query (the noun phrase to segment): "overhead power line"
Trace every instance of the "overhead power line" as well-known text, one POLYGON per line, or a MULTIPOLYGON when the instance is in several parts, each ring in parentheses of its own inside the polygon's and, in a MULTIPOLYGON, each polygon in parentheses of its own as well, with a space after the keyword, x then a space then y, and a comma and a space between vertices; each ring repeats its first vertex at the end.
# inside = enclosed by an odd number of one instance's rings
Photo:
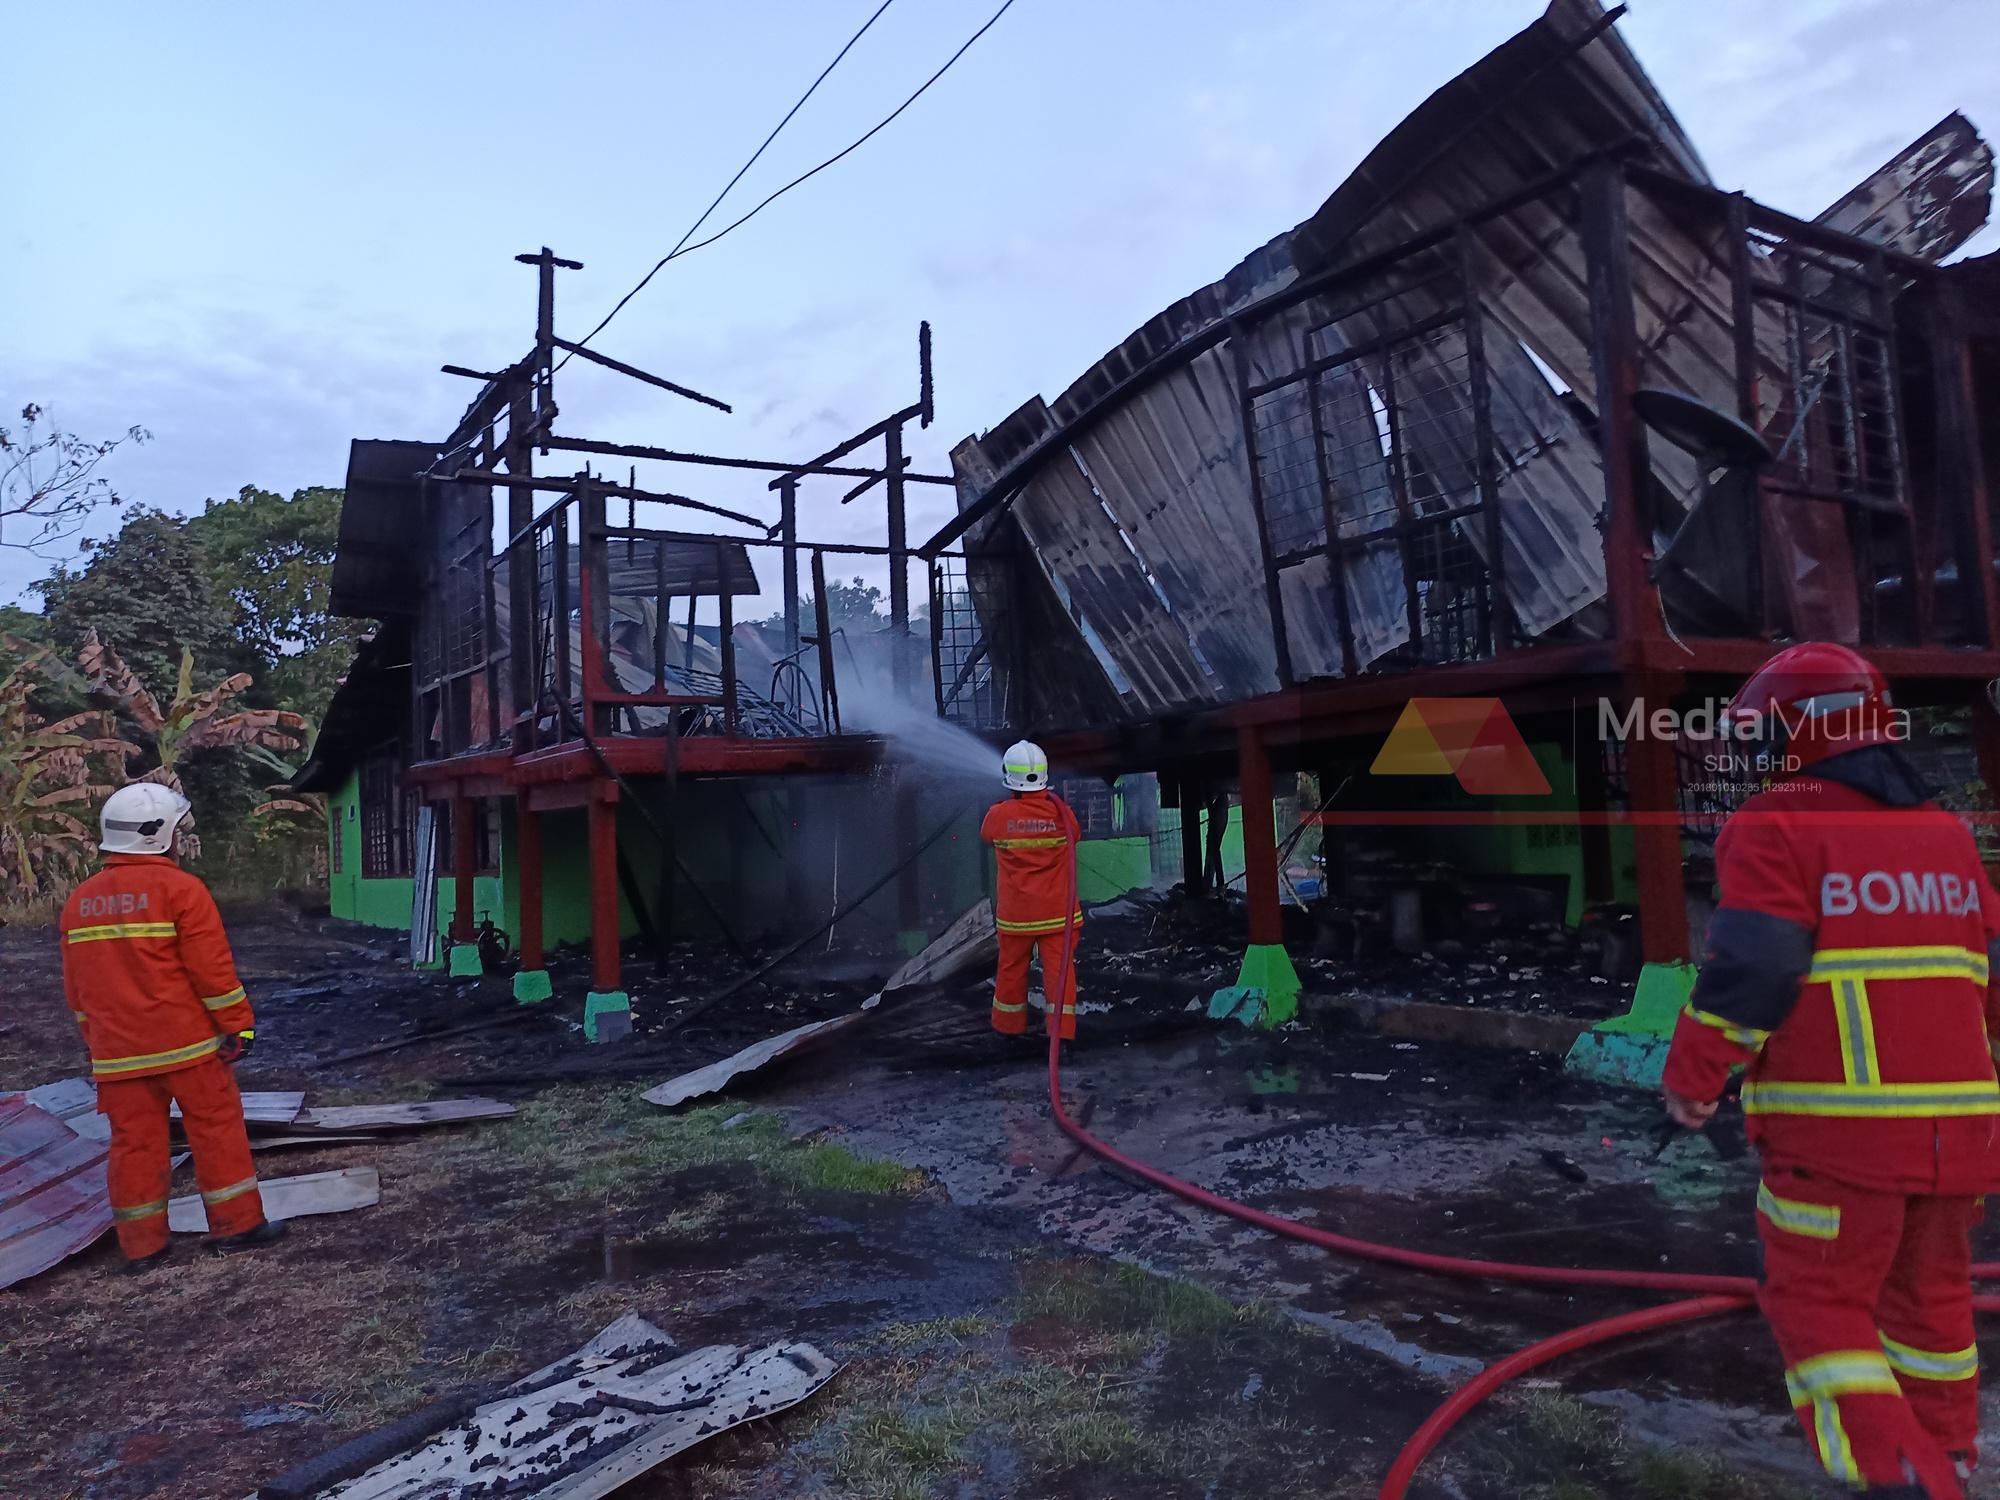
MULTIPOLYGON (((890 113, 853 142, 771 193, 748 211, 712 235, 691 244, 687 242, 730 189, 724 191, 673 249, 665 256, 619 301, 582 342, 586 343, 604 328, 670 261, 715 243, 746 223, 779 198, 849 155, 892 123, 948 72, 964 54, 990 30, 1012 6, 1015 0, 1004 0, 998 9, 931 75, 890 113)), ((880 14, 879 9, 847 45, 852 46, 880 14)), ((756 159, 755 155, 731 181, 732 188, 756 159)), ((824 78, 848 48, 844 49, 819 77, 824 78)), ((810 88, 798 103, 803 104, 812 92, 810 88)), ((785 118, 789 120, 799 106, 795 105, 785 118)), ((768 137, 764 145, 771 144, 768 137)))
POLYGON ((767 149, 832 72, 894 1, 883 0, 823 69, 767 136, 664 258, 629 292, 612 309, 579 343, 588 344, 647 283, 653 275, 681 250, 767 149))

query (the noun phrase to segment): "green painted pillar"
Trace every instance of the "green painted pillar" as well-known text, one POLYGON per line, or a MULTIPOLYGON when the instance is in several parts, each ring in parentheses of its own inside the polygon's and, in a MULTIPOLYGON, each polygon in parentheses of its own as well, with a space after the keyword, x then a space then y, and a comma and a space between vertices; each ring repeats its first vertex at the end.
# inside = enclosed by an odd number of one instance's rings
POLYGON ((1239 731, 1239 774, 1249 926, 1248 943, 1236 988, 1262 991, 1262 1007, 1255 1023, 1271 1029, 1295 1018, 1300 982, 1282 940, 1282 915, 1279 903, 1277 850, 1269 752, 1256 730, 1246 726, 1239 731))
POLYGON ((1685 962, 1646 963, 1642 971, 1630 1012, 1597 1024, 1578 1038, 1565 1060, 1566 1072, 1615 1085, 1649 1089, 1659 1087, 1668 1050, 1680 1014, 1688 1002, 1697 972, 1695 965, 1685 962))
POLYGON ((583 1029, 589 1043, 605 1043, 628 1038, 632 1029, 628 994, 623 991, 604 992, 592 991, 587 994, 583 1029))
POLYGON ((477 942, 454 942, 449 949, 449 975, 454 978, 477 978, 483 976, 483 966, 477 942))
POLYGON ((513 996, 519 1004, 533 1004, 552 998, 552 986, 549 974, 544 968, 517 972, 513 978, 513 996))

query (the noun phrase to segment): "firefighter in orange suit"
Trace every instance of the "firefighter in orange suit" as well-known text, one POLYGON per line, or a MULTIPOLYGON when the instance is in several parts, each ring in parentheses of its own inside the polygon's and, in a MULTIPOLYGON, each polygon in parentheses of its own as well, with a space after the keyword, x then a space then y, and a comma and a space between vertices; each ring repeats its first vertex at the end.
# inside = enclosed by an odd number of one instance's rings
POLYGON ((1026 1034, 1028 970, 1031 954, 1039 950, 1045 992, 1053 990, 1058 972, 1064 975, 1059 1032, 1064 1041, 1075 1038, 1077 989, 1073 946, 1066 964, 1064 950, 1083 920, 1075 899, 1073 853, 1079 830, 1073 811, 1048 788, 1048 761, 1040 747, 1022 740, 1006 751, 1002 778, 1011 795, 990 808, 982 823, 981 838, 995 847, 998 879, 995 912, 999 944, 998 973, 990 1020, 995 1030, 1010 1035, 1026 1034))
POLYGON ((1663 1079, 1669 1113, 1691 1129, 1710 1119, 1733 1067, 1747 1065, 1742 1104, 1764 1168, 1756 1208, 1764 1262, 1759 1302, 1782 1350, 1789 1398, 1827 1471, 1868 1495, 1959 1499, 1977 1459, 1978 1406, 1969 1241, 1983 1195, 2000 1188, 2000 1096, 1990 1044, 1999 1010, 1989 988, 2000 910, 1966 826, 1934 803, 1894 741, 1903 736, 1883 677, 1847 647, 1806 643, 1779 653, 1744 686, 1725 721, 1733 733, 1769 725, 1788 774, 1733 814, 1716 845, 1721 899, 1709 931, 1705 963, 1675 1034, 1663 1079))
POLYGON ((186 798, 164 786, 142 782, 119 789, 107 800, 100 819, 105 866, 70 895, 60 921, 65 991, 89 1049, 100 1111, 110 1123, 109 1190, 118 1242, 133 1271, 156 1264, 169 1253, 170 1106, 178 1102, 193 1156, 213 1248, 226 1251, 254 1248, 281 1237, 284 1225, 266 1223, 231 1065, 249 1053, 255 1024, 214 900, 200 879, 180 868, 172 852, 176 829, 190 808, 186 798))

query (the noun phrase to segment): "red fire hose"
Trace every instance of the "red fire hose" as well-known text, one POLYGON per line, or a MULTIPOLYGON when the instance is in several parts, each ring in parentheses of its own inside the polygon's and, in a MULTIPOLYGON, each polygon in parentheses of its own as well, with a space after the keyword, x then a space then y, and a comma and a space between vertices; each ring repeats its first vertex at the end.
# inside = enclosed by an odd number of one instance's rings
MULTIPOLYGON (((1564 1268, 1455 1257, 1357 1239, 1270 1214, 1211 1192, 1129 1156, 1090 1133, 1070 1116, 1062 1101, 1060 1018, 1074 964, 1077 924, 1066 922, 1061 971, 1050 984, 1045 1016, 1049 1034, 1048 1074, 1051 1111, 1058 1126, 1083 1148, 1139 1178, 1195 1204, 1278 1235, 1358 1259, 1471 1279, 1569 1287, 1608 1287, 1701 1295, 1586 1324, 1535 1344, 1488 1366, 1437 1409, 1405 1446, 1384 1480, 1377 1500, 1402 1500, 1416 1469, 1459 1420, 1488 1395, 1516 1375, 1579 1349, 1614 1339, 1739 1310, 1753 1304, 1757 1287, 1752 1277, 1691 1273, 1564 1268)), ((1077 860, 1074 834, 1068 843, 1068 913, 1076 910, 1077 860)), ((1984 1263, 1973 1266, 1975 1277, 2000 1278, 2000 1264, 1984 1263)), ((2000 1297, 1979 1297, 1974 1306, 1983 1311, 2000 1310, 2000 1297)))

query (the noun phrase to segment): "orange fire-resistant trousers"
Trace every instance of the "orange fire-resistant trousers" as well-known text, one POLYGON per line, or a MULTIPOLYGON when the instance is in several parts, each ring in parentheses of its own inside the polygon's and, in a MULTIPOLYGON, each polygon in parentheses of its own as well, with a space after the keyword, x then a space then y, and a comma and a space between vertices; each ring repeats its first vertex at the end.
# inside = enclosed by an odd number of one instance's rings
MULTIPOLYGON (((1058 931, 1046 934, 1000 933, 996 987, 991 1013, 992 1027, 1001 1034, 1024 1035, 1028 1029, 1028 978, 1030 958, 1038 949, 1045 993, 1053 987, 1055 975, 1064 969, 1065 933, 1058 931)), ((1062 1040, 1075 1040, 1077 988, 1073 953, 1067 972, 1060 1020, 1062 1040)))
POLYGON ((1914 1477, 1935 1500, 1959 1500, 1948 1454, 1972 1459, 1978 1444, 1978 1354, 1974 1339, 1970 1233, 1982 1210, 1970 1196, 1914 1196, 1861 1189, 1805 1172, 1767 1166, 1757 1214, 1765 1261, 1760 1304, 1782 1350, 1791 1402, 1827 1471, 1852 1486, 1898 1486, 1914 1477))
POLYGON ((109 1193, 119 1245, 126 1258, 135 1259, 163 1250, 169 1239, 167 1211, 170 1173, 170 1104, 179 1103, 212 1236, 236 1235, 256 1228, 265 1220, 237 1087, 230 1067, 212 1056, 193 1066, 163 1074, 98 1081, 98 1108, 109 1120, 111 1135, 108 1166, 109 1193))

